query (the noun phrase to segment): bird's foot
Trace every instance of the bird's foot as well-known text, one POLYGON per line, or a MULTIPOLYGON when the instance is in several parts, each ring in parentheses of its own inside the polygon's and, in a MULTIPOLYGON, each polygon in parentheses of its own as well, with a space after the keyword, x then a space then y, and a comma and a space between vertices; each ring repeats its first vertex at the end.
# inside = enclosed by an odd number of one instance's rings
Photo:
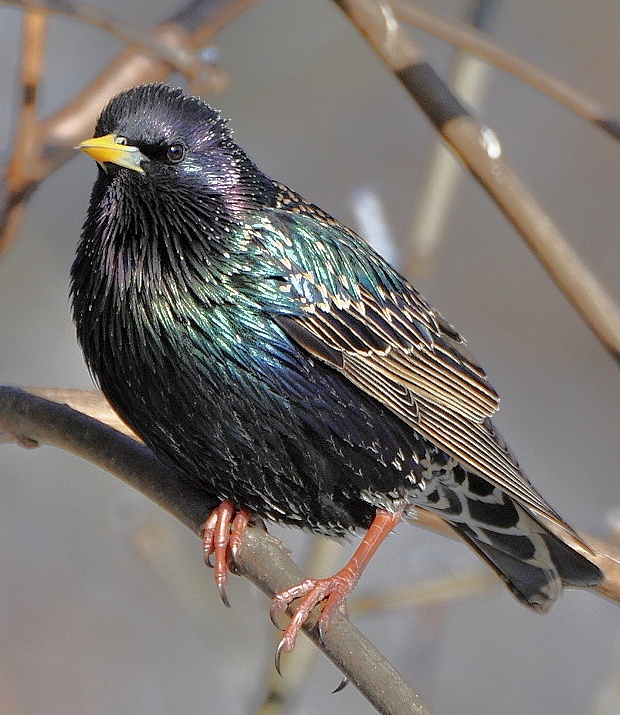
POLYGON ((231 501, 223 501, 210 515, 204 523, 202 535, 203 552, 205 563, 214 569, 214 577, 221 599, 226 606, 230 606, 227 595, 227 577, 229 568, 234 571, 236 559, 241 542, 244 530, 252 518, 252 514, 244 509, 236 510, 231 501), (210 560, 213 554, 213 562, 210 560))
POLYGON ((289 624, 284 630, 282 638, 276 651, 275 662, 276 669, 280 674, 280 659, 282 654, 293 650, 300 630, 309 617, 314 608, 322 602, 326 601, 318 618, 317 624, 321 640, 335 612, 339 609, 346 617, 346 600, 357 584, 360 574, 355 572, 349 564, 331 577, 320 579, 307 579, 293 587, 276 594, 272 601, 270 612, 271 620, 278 629, 278 616, 287 610, 288 606, 296 599, 301 599, 289 624))
POLYGON ((363 571, 382 542, 400 520, 402 511, 390 512, 379 508, 372 523, 346 566, 331 577, 322 579, 307 579, 299 584, 277 594, 272 601, 270 612, 272 622, 278 627, 277 617, 285 611, 295 599, 301 599, 289 624, 284 631, 283 636, 276 651, 275 660, 276 669, 280 674, 280 661, 282 653, 290 652, 294 647, 299 631, 306 622, 314 608, 322 602, 326 601, 317 622, 320 638, 324 640, 324 635, 335 612, 340 609, 346 616, 346 600, 355 587, 363 571))

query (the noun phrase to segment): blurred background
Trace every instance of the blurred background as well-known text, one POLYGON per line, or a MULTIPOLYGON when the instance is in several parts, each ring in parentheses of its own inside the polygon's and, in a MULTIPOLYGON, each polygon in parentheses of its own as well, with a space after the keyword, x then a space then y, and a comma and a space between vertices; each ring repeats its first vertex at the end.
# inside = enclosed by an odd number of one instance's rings
MULTIPOLYGON (((497 423, 542 494, 574 527, 609 536, 620 521, 619 435, 620 421, 620 371, 476 182, 460 169, 457 191, 445 201, 445 231, 430 260, 415 276, 407 266, 412 225, 435 139, 429 124, 334 3, 297 0, 262 0, 241 15, 215 39, 220 62, 232 79, 226 93, 206 98, 232 120, 236 139, 263 169, 377 243, 469 342, 503 399, 497 423)), ((241 578, 230 579, 231 611, 220 603, 196 538, 128 487, 88 463, 49 447, 30 451, 7 445, 0 447, 0 714, 251 713, 259 710, 271 672, 276 633, 268 619, 268 600, 241 578)), ((568 592, 550 615, 541 618, 520 607, 500 584, 489 591, 354 615, 355 622, 405 675, 439 715, 565 715, 620 712, 620 614, 618 607, 588 593, 568 592)), ((620 146, 558 104, 501 72, 491 69, 479 113, 494 128, 518 171, 613 296, 620 301, 620 146)), ((95 175, 93 162, 81 155, 47 180, 34 196, 18 242, 0 261, 0 383, 89 388, 91 383, 75 340, 67 295, 69 269, 95 175)), ((607 0, 500 3, 492 29, 495 40, 619 111, 620 3, 607 0)), ((374 560, 355 594, 449 577, 486 573, 484 565, 461 544, 402 524, 374 560)), ((116 39, 76 22, 52 18, 39 108, 43 116, 63 106, 123 48, 116 39)), ((0 5, 0 137, 9 154, 19 98, 20 11, 0 5)), ((352 686, 333 696, 340 674, 319 655, 288 711, 362 713, 372 710, 352 686)), ((105 9, 147 27, 177 7, 172 0, 107 0, 105 9)), ((438 73, 445 77, 454 53, 449 45, 412 31, 438 73)), ((418 4, 459 22, 466 7, 460 0, 424 0, 418 4)), ((272 528, 300 561, 311 540, 298 532, 272 528)), ((335 556, 343 564, 353 547, 345 544, 335 556)), ((294 678, 293 666, 283 661, 285 677, 294 678)))

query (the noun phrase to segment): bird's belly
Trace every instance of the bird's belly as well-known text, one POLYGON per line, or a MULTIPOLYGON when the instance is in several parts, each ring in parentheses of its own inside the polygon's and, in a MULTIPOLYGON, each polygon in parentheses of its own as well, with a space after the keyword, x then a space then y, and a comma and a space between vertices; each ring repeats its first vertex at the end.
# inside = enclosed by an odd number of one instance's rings
POLYGON ((401 506, 408 493, 416 493, 424 465, 434 460, 425 441, 380 404, 370 398, 336 372, 307 357, 292 374, 270 374, 270 385, 258 378, 224 377, 233 371, 220 369, 206 377, 183 365, 181 360, 164 366, 142 352, 141 365, 133 358, 131 371, 120 369, 113 375, 101 375, 102 390, 122 417, 162 459, 178 468, 189 479, 220 500, 228 499, 268 519, 332 534, 370 525, 377 507, 401 506))

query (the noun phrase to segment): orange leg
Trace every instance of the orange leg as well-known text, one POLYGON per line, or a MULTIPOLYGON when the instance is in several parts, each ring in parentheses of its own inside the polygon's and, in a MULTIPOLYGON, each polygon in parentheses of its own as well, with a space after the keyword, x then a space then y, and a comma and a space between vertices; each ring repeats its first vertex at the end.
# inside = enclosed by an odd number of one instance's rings
POLYGON ((204 558, 207 565, 214 568, 215 581, 221 598, 225 605, 229 606, 226 587, 228 570, 228 558, 230 554, 233 565, 240 545, 243 533, 252 516, 249 512, 243 509, 236 511, 231 501, 224 501, 212 512, 203 525, 202 541, 204 558), (211 560, 212 553, 214 557, 212 565, 211 560))
POLYGON ((280 657, 282 653, 290 652, 294 647, 298 633, 314 608, 323 601, 327 600, 318 619, 318 625, 321 635, 325 632, 335 611, 344 608, 346 600, 355 587, 362 573, 383 541, 401 519, 401 512, 390 512, 378 508, 375 518, 350 560, 342 569, 332 576, 324 579, 308 579, 291 588, 276 594, 271 604, 270 617, 277 627, 277 616, 285 611, 293 600, 300 598, 299 604, 289 624, 285 630, 281 641, 276 652, 276 668, 280 673, 280 657))

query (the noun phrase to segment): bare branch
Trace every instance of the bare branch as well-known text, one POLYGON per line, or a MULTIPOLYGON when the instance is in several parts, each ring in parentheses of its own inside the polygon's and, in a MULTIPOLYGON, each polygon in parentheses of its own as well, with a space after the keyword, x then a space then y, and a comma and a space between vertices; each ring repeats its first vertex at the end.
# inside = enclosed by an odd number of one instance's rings
POLYGON ((17 122, 14 145, 13 163, 9 170, 25 174, 28 170, 28 165, 32 160, 29 155, 32 147, 36 130, 36 105, 39 86, 44 66, 45 43, 47 26, 47 18, 35 12, 29 11, 24 14, 23 21, 21 70, 20 75, 22 90, 20 111, 17 122))
MULTIPOLYGON (((204 62, 199 55, 182 44, 174 46, 139 27, 135 27, 126 21, 118 19, 110 13, 95 6, 71 3, 65 0, 0 0, 1 4, 27 9, 25 14, 43 16, 50 14, 62 16, 93 26, 114 36, 125 43, 147 51, 192 81, 202 78, 204 82, 210 83, 212 72, 218 72, 212 65, 204 62)), ((219 77, 216 82, 222 82, 219 77)))
MULTIPOLYGON (((177 473, 163 465, 143 444, 65 405, 50 401, 13 387, 0 387, 0 442, 7 441, 7 436, 25 446, 52 445, 82 457, 108 471, 124 481, 170 513, 194 533, 199 534, 205 517, 216 505, 216 501, 205 491, 194 487, 177 473)), ((304 628, 312 640, 366 697, 379 712, 394 715, 431 715, 430 711, 404 679, 359 631, 345 618, 336 614, 321 644, 317 628, 304 628)), ((288 552, 279 541, 259 529, 249 528, 245 532, 237 566, 239 571, 259 587, 268 597, 303 580, 305 575, 291 560, 288 552)), ((57 393, 57 398, 85 405, 89 410, 102 408, 98 398, 88 399, 85 392, 69 391, 66 398, 57 393)))
POLYGON ((616 360, 620 362, 620 311, 598 280, 568 243, 558 228, 508 162, 498 137, 491 129, 480 124, 474 119, 425 60, 421 51, 403 32, 389 5, 381 0, 335 0, 401 82, 429 119, 525 240, 554 281, 591 329, 616 360))
MULTIPOLYGON (((0 386, 0 442, 16 441, 27 446, 36 446, 39 441, 44 444, 52 444, 83 457, 109 471, 130 484, 171 513, 189 528, 199 534, 205 515, 216 505, 212 499, 206 507, 201 503, 206 498, 203 492, 198 500, 200 504, 193 527, 184 515, 187 505, 181 507, 180 513, 177 502, 178 494, 174 491, 168 501, 159 502, 158 491, 154 494, 147 490, 151 481, 150 475, 146 486, 135 476, 124 477, 124 467, 116 457, 112 462, 100 461, 99 446, 106 446, 99 435, 95 440, 95 431, 113 426, 111 447, 115 447, 120 436, 115 434, 119 430, 139 443, 139 438, 117 417, 100 391, 30 387, 25 390, 17 388, 0 386), (74 415, 73 420, 45 426, 44 417, 58 419, 53 409, 54 404, 58 408, 68 407, 71 411, 58 413, 65 420, 68 415, 74 415), (78 445, 74 432, 83 424, 89 427, 88 438, 93 440, 93 444, 78 445), (26 430, 16 415, 21 414, 20 410, 30 410, 28 418, 34 420, 32 429, 26 430), (42 440, 35 435, 35 428, 41 430, 42 440), (88 422, 79 423, 77 415, 88 422), (66 444, 62 439, 70 439, 66 444)), ((580 542, 570 543, 572 547, 583 553, 598 565, 605 575, 605 581, 593 590, 605 597, 620 604, 620 550, 614 543, 600 539, 584 532, 579 532, 579 536, 592 550, 585 553, 580 542)), ((452 529, 437 515, 416 507, 416 526, 459 540, 452 529)), ((567 540, 569 536, 563 531, 557 537, 567 540)), ((141 447, 154 459, 153 455, 140 443, 141 447)), ((130 450, 127 455, 132 459, 134 453, 130 450)), ((194 499, 194 493, 190 491, 190 499, 194 499)), ((148 460, 143 467, 150 466, 148 460)), ((109 452, 104 449, 104 457, 109 452)), ((156 475, 155 481, 161 478, 156 475)))
POLYGON ((388 0, 396 16, 403 21, 427 33, 443 40, 494 65, 500 69, 516 77, 567 107, 580 116, 607 133, 616 140, 620 139, 620 119, 612 116, 604 105, 533 63, 509 51, 493 42, 487 34, 467 25, 453 23, 406 0, 388 0))
MULTIPOLYGON (((137 84, 165 80, 172 70, 170 59, 180 63, 180 53, 192 53, 202 47, 226 24, 250 4, 252 0, 190 0, 187 4, 175 12, 156 27, 150 35, 142 33, 139 39, 142 45, 152 43, 149 52, 134 44, 121 53, 72 101, 57 112, 36 124, 32 145, 27 149, 30 161, 26 172, 10 172, 7 167, 0 185, 0 254, 11 244, 20 227, 27 201, 43 180, 75 155, 73 147, 86 137, 91 136, 98 116, 109 99, 122 90, 137 84), (157 49, 161 44, 168 49, 165 59, 157 55, 157 49)), ((44 5, 50 8, 62 8, 66 3, 50 2, 44 5)), ((221 88, 221 75, 214 75, 217 88, 221 88)), ((198 69, 196 77, 204 83, 205 76, 198 69)))

